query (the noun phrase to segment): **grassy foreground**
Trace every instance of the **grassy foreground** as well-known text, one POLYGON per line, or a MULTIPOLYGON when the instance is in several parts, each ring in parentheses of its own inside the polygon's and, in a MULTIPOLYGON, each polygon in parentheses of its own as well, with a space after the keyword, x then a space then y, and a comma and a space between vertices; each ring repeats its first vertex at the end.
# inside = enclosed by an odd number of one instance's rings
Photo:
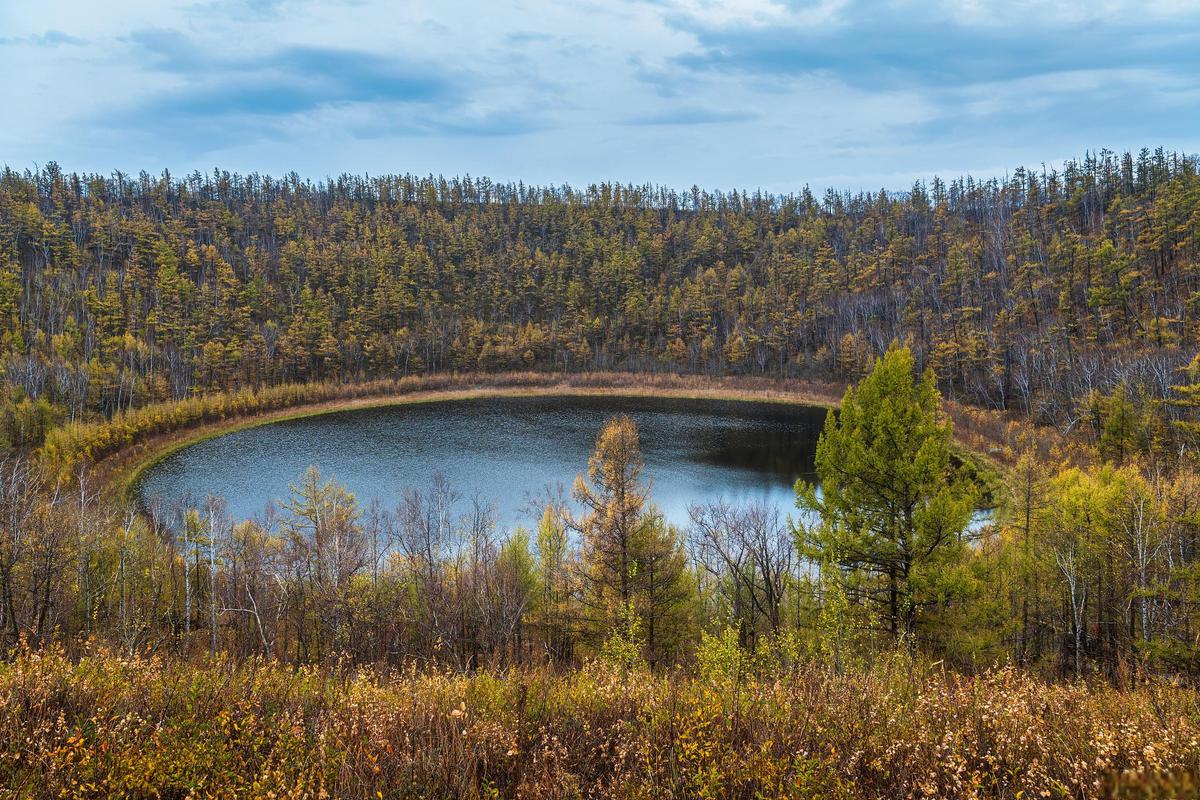
POLYGON ((1195 691, 1167 684, 1122 691, 1103 686, 1047 685, 1006 669, 966 678, 897 659, 841 675, 810 667, 743 680, 629 673, 597 666, 563 676, 537 671, 469 675, 428 672, 323 671, 262 663, 211 662, 200 666, 162 658, 122 658, 104 650, 75 661, 56 650, 24 653, 0 667, 0 797, 725 797, 878 798, 1191 797, 1200 758, 1200 712, 1195 691))

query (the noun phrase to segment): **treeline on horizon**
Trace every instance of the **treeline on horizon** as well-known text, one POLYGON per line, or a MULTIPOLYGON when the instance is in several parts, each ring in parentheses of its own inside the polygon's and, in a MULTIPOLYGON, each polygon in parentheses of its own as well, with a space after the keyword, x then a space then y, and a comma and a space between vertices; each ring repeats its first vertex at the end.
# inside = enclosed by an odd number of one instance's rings
POLYGON ((1200 177, 1195 157, 1160 150, 1119 155, 1105 151, 1053 170, 1018 169, 1005 179, 920 182, 907 192, 747 195, 604 184, 579 190, 493 183, 486 179, 346 176, 320 183, 218 172, 185 176, 66 175, 56 166, 0 174, 0 320, 6 384, 2 434, 14 447, 36 447, 47 429, 62 421, 100 418, 153 402, 273 384, 360 380, 447 371, 618 369, 856 379, 892 341, 908 342, 920 366, 932 367, 945 396, 1070 428, 1091 420, 1087 401, 1121 388, 1137 402, 1166 402, 1196 347, 1200 296, 1200 177))

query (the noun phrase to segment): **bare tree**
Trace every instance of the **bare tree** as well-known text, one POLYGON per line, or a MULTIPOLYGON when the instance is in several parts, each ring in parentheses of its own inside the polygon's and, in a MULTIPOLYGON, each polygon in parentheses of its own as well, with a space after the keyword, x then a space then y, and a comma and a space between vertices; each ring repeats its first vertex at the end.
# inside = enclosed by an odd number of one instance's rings
POLYGON ((726 593, 739 625, 739 635, 744 644, 750 644, 762 620, 771 634, 777 634, 781 628, 785 586, 793 565, 794 545, 790 529, 780 518, 779 510, 759 501, 739 506, 721 500, 707 504, 697 504, 690 507, 689 541, 698 564, 714 578, 717 586, 726 593))
POLYGON ((35 543, 37 516, 41 511, 40 494, 43 489, 43 478, 30 460, 22 456, 11 456, 0 461, 0 651, 7 652, 17 645, 21 637, 22 629, 21 613, 18 607, 18 586, 22 572, 28 569, 30 553, 35 543))

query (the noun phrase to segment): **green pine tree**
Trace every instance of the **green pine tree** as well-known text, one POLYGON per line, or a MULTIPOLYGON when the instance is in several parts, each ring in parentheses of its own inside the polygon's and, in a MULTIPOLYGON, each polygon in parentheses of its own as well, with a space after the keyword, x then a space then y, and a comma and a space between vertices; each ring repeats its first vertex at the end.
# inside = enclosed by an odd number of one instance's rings
POLYGON ((819 486, 798 480, 796 487, 798 507, 820 518, 800 531, 801 544, 809 556, 824 563, 834 560, 850 596, 867 603, 872 613, 885 624, 893 639, 914 646, 919 621, 953 594, 957 563, 965 549, 965 535, 976 497, 974 487, 956 475, 951 456, 951 424, 944 413, 932 371, 914 378, 914 358, 908 349, 894 344, 866 378, 846 392, 839 413, 830 412, 817 447, 816 464, 819 486))

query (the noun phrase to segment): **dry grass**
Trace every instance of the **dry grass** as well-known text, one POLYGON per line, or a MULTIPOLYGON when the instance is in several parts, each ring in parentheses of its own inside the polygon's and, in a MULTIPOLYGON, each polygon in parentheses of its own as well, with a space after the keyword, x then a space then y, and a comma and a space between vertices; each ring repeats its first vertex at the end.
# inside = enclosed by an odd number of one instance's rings
POLYGON ((1006 669, 968 678, 889 659, 842 676, 816 667, 770 672, 740 683, 598 668, 562 675, 536 671, 467 675, 433 672, 322 671, 259 663, 191 665, 159 658, 127 659, 100 650, 76 662, 54 651, 24 653, 0 667, 0 797, 595 797, 998 798, 1191 797, 1200 757, 1200 714, 1193 689, 1149 684, 1128 692, 1102 686, 1048 685, 1006 669))
POLYGON ((1034 425, 1026 419, 1010 414, 966 405, 952 401, 946 401, 944 407, 954 423, 955 439, 960 446, 977 453, 983 454, 1000 463, 1012 466, 1024 451, 1032 451, 1043 461, 1076 465, 1085 465, 1093 459, 1093 453, 1082 438, 1065 436, 1054 427, 1034 425))

